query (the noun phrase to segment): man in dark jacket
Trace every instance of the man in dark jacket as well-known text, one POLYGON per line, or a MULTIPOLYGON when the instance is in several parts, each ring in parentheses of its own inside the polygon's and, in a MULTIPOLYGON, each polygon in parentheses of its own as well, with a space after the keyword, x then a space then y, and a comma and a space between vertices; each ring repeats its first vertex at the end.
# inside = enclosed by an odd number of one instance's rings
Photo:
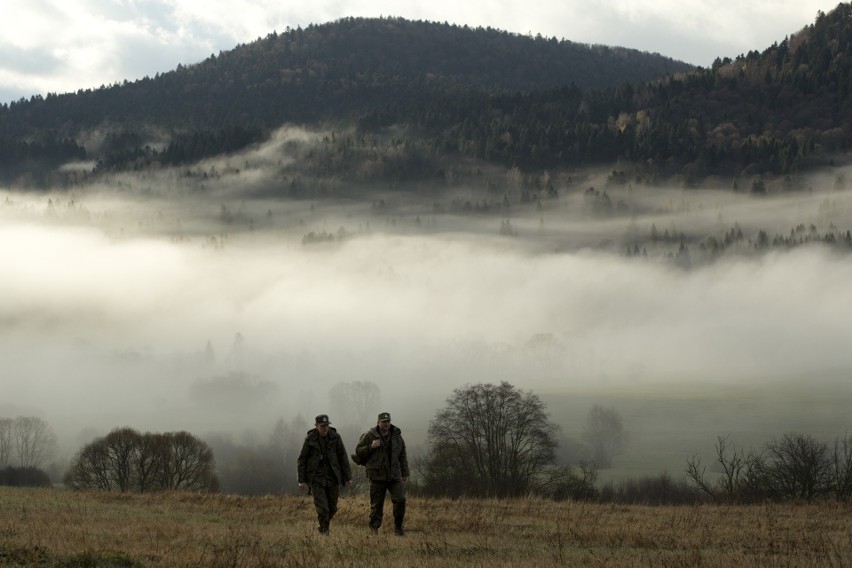
POLYGON ((308 431, 298 458, 298 481, 301 491, 308 487, 313 496, 319 523, 319 533, 328 534, 330 523, 337 510, 339 486, 352 486, 352 477, 349 459, 342 439, 331 426, 327 415, 321 414, 316 417, 314 429, 308 431))
POLYGON ((382 523, 386 492, 390 493, 393 506, 393 513, 396 535, 404 535, 404 520, 406 503, 405 486, 409 473, 405 443, 401 435, 401 430, 392 424, 390 413, 383 412, 378 415, 377 426, 363 434, 356 448, 356 453, 361 463, 366 466, 366 474, 370 482, 370 497, 371 507, 369 524, 372 531, 377 533, 382 523))

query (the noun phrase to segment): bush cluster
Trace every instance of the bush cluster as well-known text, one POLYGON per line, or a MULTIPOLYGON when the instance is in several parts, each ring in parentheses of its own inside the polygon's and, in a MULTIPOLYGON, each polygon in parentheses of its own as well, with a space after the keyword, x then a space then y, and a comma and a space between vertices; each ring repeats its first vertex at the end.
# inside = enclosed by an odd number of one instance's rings
POLYGON ((0 469, 0 485, 4 486, 23 487, 48 487, 52 485, 49 476, 45 471, 35 467, 10 467, 0 469))
POLYGON ((75 489, 91 489, 126 492, 131 490, 140 492, 173 489, 216 491, 218 487, 213 453, 207 444, 187 432, 142 434, 131 428, 126 427, 113 430, 106 436, 96 439, 82 448, 75 457, 65 477, 65 485, 75 489))

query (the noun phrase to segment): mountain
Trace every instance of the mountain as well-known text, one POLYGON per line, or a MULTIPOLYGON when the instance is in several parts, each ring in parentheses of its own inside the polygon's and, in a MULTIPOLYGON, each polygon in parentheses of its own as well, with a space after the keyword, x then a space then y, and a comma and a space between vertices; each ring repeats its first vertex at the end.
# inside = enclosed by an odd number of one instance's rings
POLYGON ((392 19, 347 19, 326 25, 286 31, 156 77, 90 91, 31 99, 0 108, 0 168, 4 177, 32 187, 56 182, 43 176, 52 166, 71 159, 98 159, 98 171, 161 164, 182 164, 258 142, 283 123, 356 129, 357 137, 371 136, 370 153, 354 151, 351 137, 334 137, 303 161, 304 171, 315 177, 346 177, 371 183, 378 180, 413 181, 440 174, 453 162, 477 161, 525 171, 569 170, 591 165, 632 164, 631 179, 644 182, 677 175, 685 186, 697 185, 708 176, 746 177, 793 174, 848 150, 852 141, 852 5, 842 2, 830 14, 819 13, 814 23, 763 50, 716 62, 708 69, 696 69, 658 55, 450 25, 392 19), (101 133, 98 145, 89 142, 95 129, 101 133), (159 146, 149 143, 155 132, 162 137, 159 146))
POLYGON ((460 155, 527 171, 577 168, 592 164, 631 163, 639 182, 677 176, 685 186, 697 185, 710 176, 744 177, 759 191, 763 187, 755 175, 791 176, 811 166, 829 163, 852 146, 852 5, 843 2, 829 14, 819 12, 815 22, 761 52, 753 51, 733 59, 717 60, 711 68, 671 75, 659 80, 600 90, 555 89, 475 100, 455 99, 421 109, 413 115, 393 115, 389 108, 375 113, 373 124, 416 124, 435 133, 435 145, 460 155))
POLYGON ((432 96, 476 93, 527 92, 573 84, 583 89, 613 86, 626 82, 642 82, 692 67, 662 56, 628 49, 586 45, 540 37, 533 38, 495 30, 406 20, 349 18, 329 24, 273 34, 196 64, 140 81, 58 96, 38 97, 12 104, 0 122, 0 133, 19 137, 35 130, 55 131, 59 134, 74 134, 75 128, 96 126, 104 122, 151 124, 177 128, 205 128, 214 125, 276 127, 285 121, 310 122, 326 119, 345 119, 391 102, 414 108, 432 96))
POLYGON ((613 86, 630 81, 645 81, 693 67, 662 56, 624 48, 580 44, 551 38, 521 36, 489 28, 477 28, 399 19, 350 18, 323 25, 288 30, 210 57, 205 61, 150 78, 66 94, 37 96, 0 107, 0 168, 5 168, 6 180, 21 172, 67 160, 132 150, 145 141, 144 130, 154 127, 168 131, 169 136, 214 132, 220 143, 211 146, 225 151, 254 140, 286 122, 305 124, 349 122, 382 108, 409 114, 437 99, 529 92, 572 84, 582 89, 613 86), (85 142, 87 131, 103 127, 112 133, 104 150, 85 142))

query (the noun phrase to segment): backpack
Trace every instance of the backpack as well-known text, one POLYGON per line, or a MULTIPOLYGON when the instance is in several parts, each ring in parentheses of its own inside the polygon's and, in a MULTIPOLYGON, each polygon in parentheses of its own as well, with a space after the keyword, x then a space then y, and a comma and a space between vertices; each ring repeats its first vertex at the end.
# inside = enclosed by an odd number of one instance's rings
POLYGON ((362 462, 361 458, 356 454, 358 453, 354 453, 350 455, 352 462, 358 465, 362 466, 366 466, 366 463, 362 463, 362 462))

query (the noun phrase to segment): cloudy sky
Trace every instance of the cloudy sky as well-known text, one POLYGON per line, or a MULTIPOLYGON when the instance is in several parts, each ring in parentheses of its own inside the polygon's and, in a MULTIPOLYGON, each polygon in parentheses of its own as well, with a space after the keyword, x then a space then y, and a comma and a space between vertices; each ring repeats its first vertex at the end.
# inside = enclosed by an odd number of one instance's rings
POLYGON ((307 2, 261 0, 3 0, 0 22, 0 103, 49 92, 66 92, 144 77, 202 60, 211 54, 226 51, 274 31, 352 16, 391 16, 498 28, 521 34, 529 33, 593 44, 618 45, 658 53, 698 65, 709 66, 716 57, 733 57, 753 49, 760 50, 813 22, 818 10, 830 11, 838 2, 826 0, 742 0, 738 2, 719 0, 538 0, 524 2, 472 0, 468 1, 314 0, 307 2))

